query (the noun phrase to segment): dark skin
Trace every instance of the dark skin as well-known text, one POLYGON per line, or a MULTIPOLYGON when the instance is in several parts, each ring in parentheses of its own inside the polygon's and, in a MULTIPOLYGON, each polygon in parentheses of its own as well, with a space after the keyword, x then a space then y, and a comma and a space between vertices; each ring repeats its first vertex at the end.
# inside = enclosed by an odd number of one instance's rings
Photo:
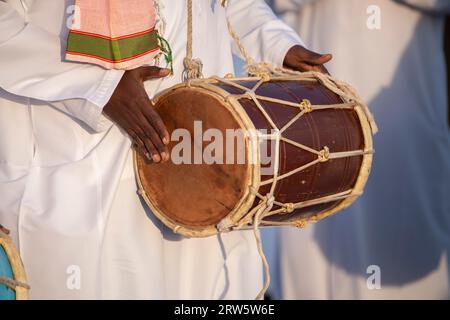
POLYGON ((284 62, 284 66, 289 69, 304 72, 310 71, 314 71, 328 74, 328 72, 324 65, 333 59, 332 54, 319 54, 309 50, 299 45, 298 45, 291 48, 286 55, 284 62))
MULTIPOLYGON (((170 136, 163 122, 155 109, 144 88, 144 82, 149 80, 166 77, 170 74, 170 70, 156 67, 142 67, 132 70, 126 71, 113 94, 110 100, 103 109, 103 113, 109 117, 116 124, 129 135, 138 151, 145 156, 150 161, 156 163, 164 162, 169 160, 169 151, 167 146, 170 140, 170 136)), ((322 55, 311 51, 298 45, 291 48, 286 55, 284 62, 284 67, 298 71, 316 71, 324 73, 328 73, 326 69, 323 65, 333 59, 330 54, 322 55)))
POLYGON ((132 70, 126 71, 109 101, 104 108, 103 112, 122 129, 127 133, 132 140, 136 148, 151 161, 158 163, 169 159, 168 145, 170 137, 164 124, 160 117, 155 110, 152 103, 147 94, 144 87, 144 82, 153 79, 165 77, 170 74, 170 70, 156 67, 142 67, 132 70))

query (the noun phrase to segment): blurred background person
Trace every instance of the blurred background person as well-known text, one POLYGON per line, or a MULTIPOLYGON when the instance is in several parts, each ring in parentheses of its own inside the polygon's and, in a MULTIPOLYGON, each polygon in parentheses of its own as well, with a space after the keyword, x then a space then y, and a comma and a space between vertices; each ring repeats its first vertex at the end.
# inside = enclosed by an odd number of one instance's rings
POLYGON ((303 230, 285 229, 279 232, 278 250, 273 249, 274 240, 268 246, 279 255, 279 265, 274 265, 274 284, 271 291, 277 298, 294 299, 410 299, 420 298, 441 299, 449 298, 450 200, 450 142, 447 100, 447 83, 444 50, 444 36, 445 14, 450 13, 450 0, 344 0, 273 0, 273 5, 283 18, 296 29, 311 50, 333 53, 335 59, 327 66, 331 74, 355 86, 375 115, 380 131, 375 137, 375 154, 373 168, 364 195, 349 209, 303 230))
POLYGON ((449 127, 450 125, 450 15, 448 15, 446 20, 445 39, 445 50, 446 54, 447 70, 447 75, 448 95, 449 98, 448 101, 449 110, 448 115, 449 127))

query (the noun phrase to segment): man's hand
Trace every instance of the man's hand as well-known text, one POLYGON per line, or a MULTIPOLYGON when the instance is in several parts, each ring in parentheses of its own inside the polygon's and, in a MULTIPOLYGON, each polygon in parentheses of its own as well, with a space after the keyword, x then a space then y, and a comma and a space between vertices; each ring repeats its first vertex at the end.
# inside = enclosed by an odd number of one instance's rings
POLYGON ((144 81, 152 79, 165 77, 170 74, 170 70, 156 67, 141 67, 134 70, 126 71, 107 105, 104 107, 103 112, 105 114, 128 134, 139 151, 151 161, 156 163, 169 160, 169 152, 167 146, 170 139, 169 134, 163 122, 158 114, 155 110, 144 88, 144 81))
POLYGON ((309 71, 316 71, 324 73, 328 73, 327 69, 323 65, 328 62, 332 59, 332 54, 327 54, 323 55, 310 51, 302 46, 298 45, 291 48, 286 55, 284 62, 284 67, 298 71, 304 72, 309 71))
POLYGON ((4 232, 3 233, 8 235, 10 232, 9 230, 5 228, 0 224, 0 232, 4 232))

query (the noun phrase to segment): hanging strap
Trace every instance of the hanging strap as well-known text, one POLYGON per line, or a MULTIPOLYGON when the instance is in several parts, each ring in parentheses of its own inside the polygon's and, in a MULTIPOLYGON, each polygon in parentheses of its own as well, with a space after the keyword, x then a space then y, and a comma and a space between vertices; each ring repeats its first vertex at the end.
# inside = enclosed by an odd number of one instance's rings
POLYGON ((199 59, 194 59, 193 56, 193 9, 192 0, 187 0, 187 41, 186 56, 184 60, 184 73, 183 77, 185 81, 193 79, 203 78, 202 70, 203 68, 203 62, 199 59))

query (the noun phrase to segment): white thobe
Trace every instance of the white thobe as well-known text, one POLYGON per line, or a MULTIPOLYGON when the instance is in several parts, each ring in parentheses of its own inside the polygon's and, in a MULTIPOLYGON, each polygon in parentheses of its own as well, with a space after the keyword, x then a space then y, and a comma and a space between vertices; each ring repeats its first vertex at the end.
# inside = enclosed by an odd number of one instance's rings
POLYGON ((373 169, 363 196, 349 209, 304 230, 284 230, 280 234, 280 272, 282 297, 290 299, 383 299, 450 298, 449 274, 450 224, 450 138, 447 120, 447 102, 445 65, 443 53, 443 12, 450 12, 450 1, 423 0, 401 1, 408 2, 408 6, 388 0, 356 0, 334 1, 328 0, 292 1, 277 0, 278 8, 311 49, 334 54, 334 59, 329 65, 330 72, 337 77, 353 84, 368 103, 381 130, 374 138, 375 150, 373 169))
MULTIPOLYGON (((203 239, 187 239, 176 235, 166 228, 147 210, 137 194, 129 139, 101 113, 122 75, 121 71, 103 69, 93 65, 64 62, 62 58, 73 1, 51 0, 7 0, 0 3, 0 222, 10 230, 23 258, 31 287, 30 297, 44 299, 110 299, 114 298, 137 299, 223 298, 244 299, 253 298, 262 284, 261 264, 251 232, 236 232, 203 239)), ((226 15, 230 18, 243 43, 255 58, 280 65, 288 49, 300 41, 296 33, 275 17, 262 0, 232 0, 225 11, 216 0, 195 0, 194 5, 194 57, 202 59, 204 76, 223 75, 233 71, 232 47, 226 24, 226 15)), ((166 21, 165 37, 173 48, 175 73, 173 77, 146 82, 149 97, 181 81, 186 40, 186 3, 179 0, 165 0, 162 13, 166 21)))

